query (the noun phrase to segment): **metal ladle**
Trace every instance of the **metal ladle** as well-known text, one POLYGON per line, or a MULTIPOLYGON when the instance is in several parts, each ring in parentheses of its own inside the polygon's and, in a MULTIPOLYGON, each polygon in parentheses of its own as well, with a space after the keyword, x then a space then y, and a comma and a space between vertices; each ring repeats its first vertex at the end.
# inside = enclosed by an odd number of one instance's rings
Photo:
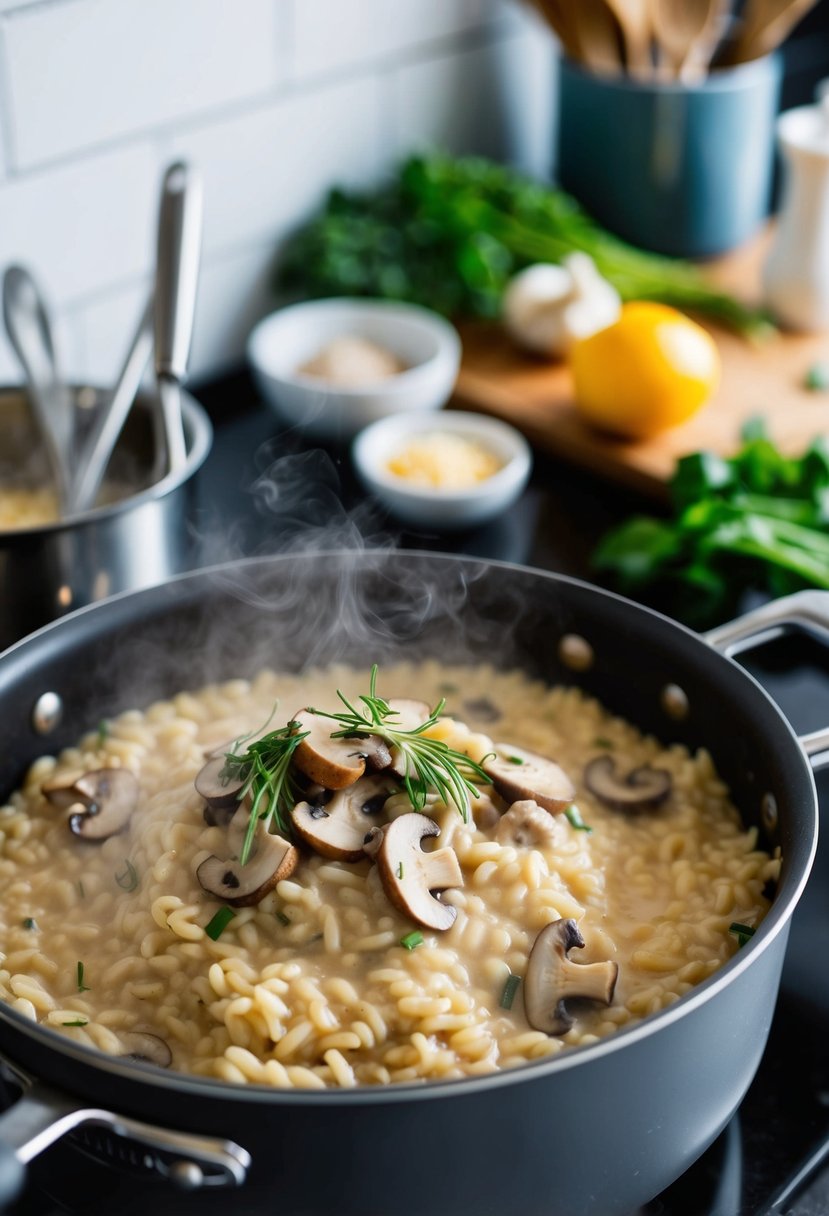
POLYGON ((61 516, 69 513, 72 487, 75 426, 74 409, 70 395, 59 373, 50 319, 42 296, 31 274, 24 267, 13 265, 6 269, 3 280, 3 316, 10 341, 23 369, 29 398, 46 450, 57 490, 61 516))
POLYGON ((166 473, 176 471, 185 465, 187 456, 181 419, 180 384, 185 375, 191 339, 201 241, 202 191, 199 176, 183 162, 171 165, 164 175, 159 206, 155 289, 145 307, 110 400, 102 408, 84 446, 73 496, 73 512, 89 510, 94 504, 109 461, 137 393, 155 341, 155 358, 162 415, 162 424, 157 429, 157 454, 152 481, 160 481, 166 473))
POLYGON ((193 328, 201 244, 203 197, 201 178, 197 171, 185 162, 177 162, 168 168, 164 176, 159 213, 154 315, 156 376, 162 412, 167 453, 167 472, 179 470, 186 463, 186 447, 181 418, 181 384, 186 374, 193 328))

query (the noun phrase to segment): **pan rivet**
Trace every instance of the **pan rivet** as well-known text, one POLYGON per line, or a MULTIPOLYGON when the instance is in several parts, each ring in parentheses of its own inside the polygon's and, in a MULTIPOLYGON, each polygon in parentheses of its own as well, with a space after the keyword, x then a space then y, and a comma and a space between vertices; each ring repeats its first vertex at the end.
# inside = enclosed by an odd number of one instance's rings
POLYGON ((689 704, 687 696, 683 689, 677 685, 672 683, 665 686, 662 690, 660 699, 663 710, 671 717, 676 720, 681 720, 687 717, 689 710, 689 704))
POLYGON ((569 668, 576 671, 586 671, 593 665, 595 655, 591 645, 583 636, 576 634, 564 634, 560 640, 558 649, 559 657, 562 663, 569 668))
POLYGON ((169 1168, 170 1180, 182 1190, 195 1190, 201 1188, 204 1182, 203 1171, 195 1161, 180 1160, 172 1163, 169 1168))
POLYGON ((39 697, 34 706, 32 713, 32 724, 36 732, 43 735, 48 734, 57 726, 61 719, 63 710, 63 704, 60 697, 55 692, 46 692, 39 697))
POLYGON ((767 793, 762 797, 761 808, 761 817, 763 825, 767 831, 771 832, 776 829, 778 822, 778 810, 776 800, 773 794, 767 793))

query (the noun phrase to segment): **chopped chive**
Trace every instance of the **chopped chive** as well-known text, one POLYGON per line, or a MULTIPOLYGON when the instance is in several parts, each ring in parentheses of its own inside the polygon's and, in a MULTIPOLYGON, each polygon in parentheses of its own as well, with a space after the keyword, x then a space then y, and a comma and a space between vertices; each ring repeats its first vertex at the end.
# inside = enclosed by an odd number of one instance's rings
POLYGON ((738 922, 733 922, 729 927, 729 932, 735 935, 738 941, 738 947, 743 947, 756 932, 755 928, 738 922))
POLYGON ((829 390, 829 362, 817 362, 808 369, 804 378, 804 386, 807 390, 817 392, 829 390))
POLYGON ((505 982, 500 1001, 500 1007, 508 1010, 512 1008, 514 998, 521 981, 520 977, 513 974, 509 974, 505 982))
POLYGON ((83 899, 85 898, 85 889, 82 880, 78 880, 76 885, 80 898, 83 899))
POLYGON ((579 809, 575 803, 567 807, 564 813, 571 825, 574 829, 584 831, 589 833, 593 831, 592 827, 586 824, 582 817, 579 809))
POLYGON ((418 930, 414 930, 400 939, 400 945, 406 949, 411 951, 424 942, 423 934, 418 930))
POLYGON ((236 913, 232 908, 226 906, 220 908, 205 927, 205 933, 214 941, 218 940, 231 920, 235 917, 236 913))
POLYGON ((101 746, 105 743, 109 736, 110 732, 109 723, 105 720, 101 720, 98 727, 97 738, 98 745, 101 746))
POLYGON ((79 992, 90 991, 91 989, 84 982, 84 965, 82 961, 77 961, 77 988, 79 992))
POLYGON ((289 918, 284 911, 279 910, 275 914, 277 919, 281 924, 285 926, 289 926, 291 922, 289 918))
POLYGON ((139 884, 139 878, 137 870, 130 860, 125 858, 125 867, 124 871, 120 873, 116 872, 115 879, 118 885, 123 889, 128 892, 134 891, 139 884))
POLYGON ((22 923, 23 928, 29 930, 36 930, 37 926, 36 922, 34 918, 28 917, 23 920, 22 923))
POLYGON ((79 1018, 77 1019, 63 1022, 62 1025, 68 1027, 83 1027, 88 1025, 88 1020, 79 1018))
POLYGON ((397 877, 402 880, 404 875, 404 868, 402 860, 398 866, 397 873, 397 877))
POLYGON ((614 746, 613 741, 603 736, 598 736, 594 741, 594 746, 608 749, 612 749, 614 746))
POLYGON ((525 760, 515 755, 509 755, 507 758, 509 762, 515 765, 523 765, 525 760))

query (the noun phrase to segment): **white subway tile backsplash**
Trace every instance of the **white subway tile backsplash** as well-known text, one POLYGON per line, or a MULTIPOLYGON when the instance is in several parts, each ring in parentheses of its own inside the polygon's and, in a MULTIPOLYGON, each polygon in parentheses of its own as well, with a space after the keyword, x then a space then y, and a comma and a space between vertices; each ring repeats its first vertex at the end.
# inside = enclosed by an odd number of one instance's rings
POLYGON ((184 132, 164 147, 173 156, 185 156, 202 169, 205 183, 205 251, 252 242, 258 238, 276 238, 318 206, 329 186, 336 182, 352 185, 374 181, 384 168, 389 150, 385 145, 380 81, 371 76, 310 92, 305 91, 241 117, 184 132))
POLYGON ((105 293, 102 297, 71 309, 70 322, 78 344, 83 353, 82 379, 94 385, 110 385, 114 384, 144 309, 150 287, 149 280, 141 280, 105 293))
POLYGON ((394 141, 400 156, 420 147, 440 147, 455 153, 469 152, 510 160, 528 171, 541 175, 548 172, 552 146, 552 119, 555 49, 544 28, 530 18, 517 24, 511 25, 506 35, 465 50, 399 66, 393 76, 393 111, 394 141))
POLYGON ((482 24, 494 12, 495 0, 392 0, 294 0, 293 23, 294 73, 300 77, 337 70, 347 65, 381 59, 419 44, 461 33, 482 24))
POLYGON ((394 137, 400 156, 420 147, 439 147, 454 152, 469 152, 497 156, 506 151, 506 124, 502 109, 495 48, 490 43, 466 51, 398 67, 394 77, 394 137))
POLYGON ((195 321, 190 373, 192 379, 198 381, 241 361, 244 355, 247 338, 255 323, 275 307, 272 289, 272 273, 275 256, 273 246, 269 244, 225 256, 205 265, 200 279, 195 321))
POLYGON ((142 272, 150 256, 155 222, 159 172, 155 154, 148 145, 134 146, 9 180, 0 185, 0 265, 19 260, 30 266, 50 296, 58 303, 72 300, 142 272))
POLYGON ((7 88, 11 101, 17 167, 25 167, 143 129, 170 123, 196 113, 265 93, 274 86, 277 68, 277 31, 286 0, 244 0, 244 4, 215 0, 66 0, 12 14, 5 23, 8 70, 7 88))
MULTIPOLYGON (((271 279, 279 243, 316 208, 331 185, 370 186, 399 158, 424 143, 507 157, 535 173, 545 173, 550 160, 555 43, 535 14, 511 0, 0 0, 0 268, 14 260, 30 265, 57 312, 68 375, 111 384, 143 305, 153 261, 159 180, 164 161, 183 155, 201 166, 205 181, 204 263, 197 313, 191 372, 202 379, 239 360, 251 325, 274 306, 271 279)), ((13 355, 0 334, 0 380, 19 377, 13 355)))

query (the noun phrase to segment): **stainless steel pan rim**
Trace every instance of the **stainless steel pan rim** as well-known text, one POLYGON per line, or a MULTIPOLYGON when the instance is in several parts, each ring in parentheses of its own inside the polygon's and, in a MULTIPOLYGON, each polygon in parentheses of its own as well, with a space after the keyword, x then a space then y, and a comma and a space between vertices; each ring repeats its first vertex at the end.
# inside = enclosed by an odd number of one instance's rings
MULTIPOLYGON (((722 661, 731 665, 751 696, 764 702, 776 717, 781 736, 800 759, 812 800, 808 860, 797 877, 785 869, 773 905, 753 938, 723 967, 668 1007, 596 1043, 570 1048, 552 1059, 532 1061, 518 1067, 486 1075, 443 1081, 324 1091, 279 1090, 251 1083, 245 1085, 167 1072, 151 1065, 122 1061, 81 1044, 75 1044, 53 1030, 35 1024, 9 1007, 0 1004, 0 1021, 9 1023, 16 1031, 73 1060, 152 1087, 216 1099, 229 1095, 248 1103, 277 1103, 284 1106, 325 1104, 349 1106, 424 1101, 454 1094, 494 1089, 578 1067, 585 1062, 613 1054, 690 1015, 738 977, 787 929, 793 908, 806 884, 817 847, 818 825, 814 779, 803 747, 787 718, 761 685, 723 652, 733 646, 728 627, 706 638, 657 612, 578 579, 515 564, 425 551, 395 551, 395 556, 475 569, 493 567, 546 580, 554 587, 562 583, 633 609, 679 632, 704 655, 710 655, 712 644, 721 649, 722 661)), ((297 554, 236 560, 177 575, 164 584, 172 591, 194 580, 227 579, 240 572, 297 560, 297 554)), ((67 623, 103 611, 112 611, 112 605, 157 593, 158 587, 135 592, 125 592, 82 608, 32 634, 5 652, 9 659, 67 623)), ((787 619, 784 609, 765 622, 759 621, 755 633, 768 636, 787 619)), ((344 550, 331 550, 313 554, 315 560, 343 560, 344 550)), ((752 633, 737 621, 732 632, 744 639, 752 633)), ((767 608, 757 615, 769 617, 767 608)))
POLYGON ((0 529, 0 542, 10 543, 19 537, 25 539, 47 534, 55 534, 133 510, 147 503, 163 498, 193 476, 201 466, 209 453, 212 441, 212 426, 204 408, 189 394, 182 389, 182 410, 189 447, 186 462, 179 470, 166 474, 163 479, 129 497, 73 515, 69 518, 50 523, 4 531, 0 529))

